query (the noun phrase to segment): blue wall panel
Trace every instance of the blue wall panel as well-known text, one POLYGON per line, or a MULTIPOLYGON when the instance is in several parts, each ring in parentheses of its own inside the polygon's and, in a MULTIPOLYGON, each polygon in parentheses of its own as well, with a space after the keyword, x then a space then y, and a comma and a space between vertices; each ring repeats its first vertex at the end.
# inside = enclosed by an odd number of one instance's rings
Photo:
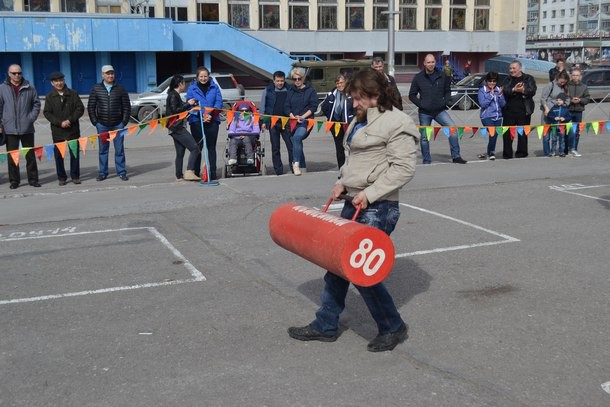
POLYGON ((65 19, 66 50, 71 51, 89 51, 93 49, 92 32, 92 19, 65 19))
POLYGON ((32 28, 32 19, 12 18, 4 18, 5 28, 5 35, 6 51, 30 51, 33 49, 32 28))
POLYGON ((120 41, 118 50, 125 51, 135 51, 146 50, 149 46, 148 35, 148 31, 145 25, 146 20, 118 20, 118 36, 120 41))
POLYGON ((55 19, 48 21, 42 18, 32 19, 32 38, 33 46, 32 51, 65 51, 65 19, 55 19))
POLYGON ((116 19, 94 19, 92 22, 92 35, 93 51, 115 51, 119 49, 118 24, 116 19))

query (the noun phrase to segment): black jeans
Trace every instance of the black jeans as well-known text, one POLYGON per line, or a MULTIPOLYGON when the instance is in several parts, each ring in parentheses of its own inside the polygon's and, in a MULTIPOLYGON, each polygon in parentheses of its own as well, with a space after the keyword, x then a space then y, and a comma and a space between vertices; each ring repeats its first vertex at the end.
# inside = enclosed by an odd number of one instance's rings
MULTIPOLYGON (((69 155, 70 163, 70 177, 72 180, 80 178, 80 169, 79 148, 80 148, 77 141, 76 147, 74 154, 66 143, 66 147, 64 157, 62 157, 59 150, 56 145, 54 149, 54 154, 56 167, 56 171, 58 180, 65 181, 67 180, 67 176, 64 164, 64 159, 66 155, 69 155)), ((56 143, 64 141, 64 140, 53 138, 53 142, 56 143)))
POLYGON ((269 128, 270 137, 272 153, 272 159, 274 170, 277 175, 282 175, 284 171, 283 168, 283 164, 281 158, 281 149, 280 137, 284 140, 288 153, 290 170, 292 170, 293 154, 293 148, 290 131, 288 127, 282 130, 282 125, 279 121, 273 127, 269 128))
MULTIPOLYGON (((19 143, 23 147, 34 147, 34 133, 32 133, 19 135, 7 134, 6 151, 19 150, 19 143)), ((26 170, 29 183, 38 182, 38 171, 34 149, 30 149, 26 155, 26 170)), ((15 164, 10 154, 7 160, 8 166, 9 180, 11 184, 20 185, 20 178, 19 163, 15 164)))
MULTIPOLYGON (((203 130, 205 133, 205 138, 207 147, 208 159, 210 167, 209 172, 210 179, 217 179, 216 170, 217 170, 216 161, 217 158, 216 149, 219 127, 219 123, 214 120, 208 123, 204 123, 203 130)), ((203 134, 202 133, 201 122, 194 122, 190 124, 192 136, 200 145, 200 149, 202 149, 203 142, 202 141, 203 134)), ((194 171, 196 175, 200 176, 201 166, 201 155, 196 159, 194 171)))
POLYGON ((175 170, 176 178, 179 179, 183 177, 183 159, 187 148, 190 152, 187 164, 187 170, 191 170, 195 171, 197 158, 200 163, 200 154, 201 152, 200 147, 191 134, 183 127, 178 127, 180 128, 170 130, 169 134, 173 139, 176 152, 175 165, 175 170))
POLYGON ((344 128, 342 125, 339 130, 339 131, 336 135, 334 125, 331 129, 331 134, 332 134, 335 146, 337 163, 339 170, 345 162, 345 152, 343 144, 344 136, 344 128))

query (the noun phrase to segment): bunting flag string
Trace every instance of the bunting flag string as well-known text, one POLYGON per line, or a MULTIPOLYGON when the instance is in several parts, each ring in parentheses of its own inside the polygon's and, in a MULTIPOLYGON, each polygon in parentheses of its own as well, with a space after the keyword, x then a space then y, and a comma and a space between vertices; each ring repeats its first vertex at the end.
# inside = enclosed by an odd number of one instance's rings
MULTIPOLYGON (((44 153, 49 161, 54 159, 54 151, 55 147, 64 158, 67 148, 74 157, 79 149, 85 156, 88 140, 92 148, 96 148, 96 140, 105 143, 119 137, 138 135, 148 126, 150 136, 160 124, 162 129, 170 127, 177 121, 184 119, 191 114, 197 114, 203 110, 214 118, 224 112, 229 124, 235 119, 235 112, 231 109, 224 110, 207 107, 196 106, 187 111, 137 124, 121 129, 94 135, 83 136, 76 140, 65 141, 43 146, 25 147, 15 150, 0 152, 0 163, 6 162, 9 157, 18 165, 21 154, 24 158, 31 149, 40 161, 44 153)), ((463 126, 416 126, 422 137, 435 140, 440 130, 449 138, 457 133, 458 138, 462 141, 464 134, 470 134, 470 139, 478 133, 484 138, 509 136, 512 140, 517 137, 530 137, 534 130, 541 140, 544 135, 558 132, 564 135, 578 130, 581 135, 585 134, 589 135, 592 130, 594 137, 604 132, 610 133, 610 121, 603 120, 589 122, 511 126, 489 126, 485 127, 463 126)), ((267 115, 256 113, 247 114, 247 116, 258 122, 269 123, 272 128, 280 121, 283 129, 288 125, 292 132, 298 124, 296 120, 285 116, 267 115)), ((307 119, 307 130, 310 131, 315 125, 319 133, 323 129, 328 133, 338 134, 341 128, 346 132, 350 123, 312 119, 307 119)))

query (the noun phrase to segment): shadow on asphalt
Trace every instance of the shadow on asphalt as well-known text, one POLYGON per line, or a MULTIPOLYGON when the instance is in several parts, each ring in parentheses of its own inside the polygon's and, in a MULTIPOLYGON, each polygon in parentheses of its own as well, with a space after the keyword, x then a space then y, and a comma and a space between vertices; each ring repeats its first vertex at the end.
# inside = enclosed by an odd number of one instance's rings
POLYGON ((600 204, 606 208, 606 209, 610 210, 610 195, 605 195, 607 196, 602 196, 599 198, 604 199, 605 199, 605 201, 601 200, 599 200, 600 204))
MULTIPOLYGON (((395 260, 393 271, 384 282, 393 296, 396 306, 401 309, 418 294, 425 292, 429 289, 432 278, 429 274, 419 267, 418 263, 410 259, 400 258, 395 260)), ((368 340, 373 339, 378 333, 376 325, 360 295, 354 290, 349 290, 346 300, 346 306, 340 320, 340 334, 349 329, 353 331, 358 335, 368 340)), ((319 278, 306 282, 298 287, 298 291, 308 298, 318 306, 320 305, 320 298, 324 283, 322 273, 319 278)), ((408 308, 400 313, 408 325, 408 308)), ((312 314, 312 320, 316 317, 312 314)))

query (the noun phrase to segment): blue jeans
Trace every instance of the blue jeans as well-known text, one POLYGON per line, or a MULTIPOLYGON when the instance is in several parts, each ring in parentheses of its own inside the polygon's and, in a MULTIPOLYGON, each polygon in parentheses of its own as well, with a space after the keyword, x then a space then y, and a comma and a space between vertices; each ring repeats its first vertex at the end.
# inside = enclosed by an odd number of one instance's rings
MULTIPOLYGON (((442 126, 456 126, 454 122, 446 110, 434 115, 430 115, 419 112, 419 120, 420 126, 430 126, 433 119, 442 126)), ((431 164, 431 159, 429 141, 422 131, 421 141, 421 148, 424 164, 431 164)), ((452 159, 459 158, 460 156, 460 151, 457 133, 456 131, 449 138, 449 142, 452 159)))
MULTIPOLYGON (((495 133, 494 137, 489 136, 488 144, 487 149, 487 156, 494 155, 495 157, 495 149, 498 137, 499 137, 500 133, 496 132, 495 133)), ((497 119, 487 118, 483 118, 481 121, 484 127, 495 127, 502 126, 502 118, 497 119)))
POLYGON ((310 135, 305 126, 297 126, 292 136, 293 152, 293 156, 294 162, 300 162, 300 168, 306 168, 306 163, 303 148, 303 141, 310 135))
POLYGON ((583 112, 572 111, 571 114, 573 124, 570 132, 568 135, 568 150, 577 150, 578 148, 579 138, 580 134, 579 125, 582 121, 583 116, 583 112))
MULTIPOLYGON (((313 327, 326 335, 332 336, 336 335, 338 329, 339 317, 345 306, 345 300, 350 282, 328 271, 324 276, 325 286, 321 298, 321 305, 316 314, 316 318, 312 323, 313 327)), ((380 335, 397 332, 404 324, 390 294, 382 282, 370 287, 355 286, 360 293, 377 325, 380 335)), ((380 201, 372 204, 360 213, 357 222, 378 228, 389 235, 394 229, 400 215, 397 201, 380 201)), ((346 202, 341 213, 341 217, 351 219, 356 209, 352 204, 346 202)))
POLYGON ((274 170, 277 175, 282 175, 284 171, 283 168, 283 164, 281 159, 280 142, 280 138, 283 139, 287 149, 289 158, 289 167, 292 168, 293 154, 293 146, 289 129, 282 129, 281 123, 275 123, 277 124, 269 129, 272 153, 272 159, 274 170))
POLYGON ((559 154, 564 154, 565 146, 564 141, 564 136, 560 131, 558 127, 557 128, 548 130, 551 132, 551 153, 554 154, 561 155, 559 154), (559 144, 558 146, 556 145, 559 144))
MULTIPOLYGON (((122 176, 126 175, 126 162, 124 152, 124 137, 117 134, 113 141, 115 152, 115 163, 117 175, 122 176)), ((103 177, 108 177, 108 165, 110 144, 107 140, 104 144, 101 138, 98 138, 99 144, 99 175, 103 177)), ((95 125, 99 135, 100 134, 109 131, 122 129, 126 126, 122 123, 114 126, 105 126, 99 123, 95 125)))

